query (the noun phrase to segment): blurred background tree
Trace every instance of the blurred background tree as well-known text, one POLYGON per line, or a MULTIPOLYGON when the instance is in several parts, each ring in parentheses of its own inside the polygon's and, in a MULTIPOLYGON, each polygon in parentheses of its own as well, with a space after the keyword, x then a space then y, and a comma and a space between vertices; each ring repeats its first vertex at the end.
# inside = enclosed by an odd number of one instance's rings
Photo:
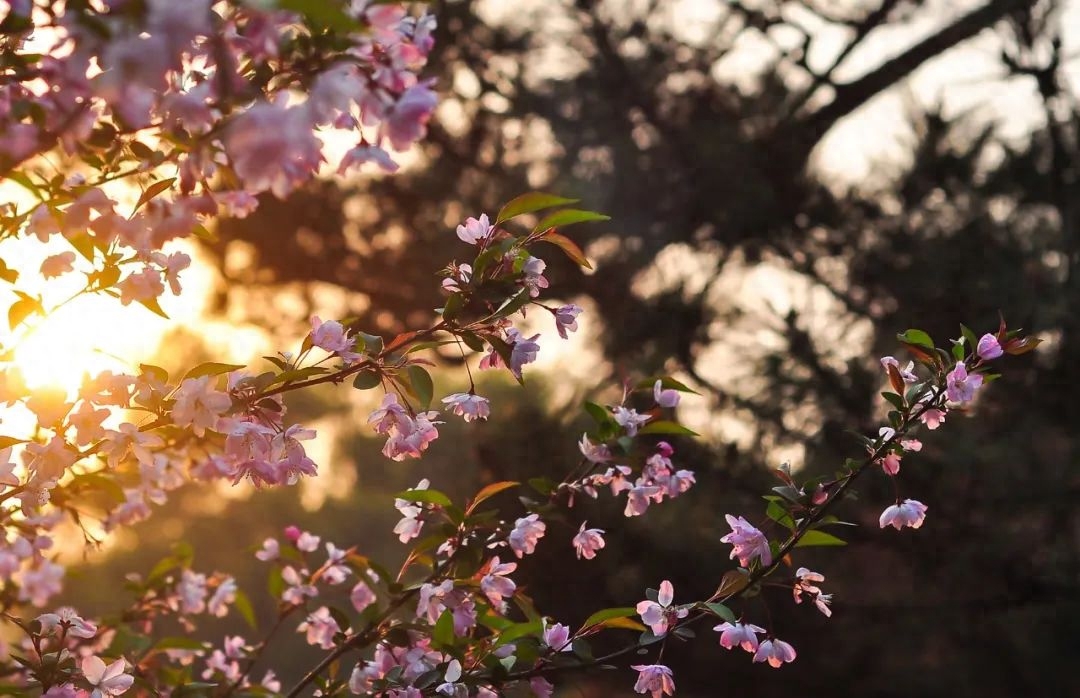
MULTIPOLYGON (((554 523, 537 557, 523 565, 529 589, 544 611, 577 623, 599 602, 627 606, 665 577, 674 581, 678 599, 708 595, 728 565, 722 513, 755 514, 771 468, 786 460, 810 473, 828 472, 859 447, 846 430, 873 431, 883 415, 879 356, 896 350, 895 333, 913 325, 954 338, 963 319, 985 332, 996 327, 999 315, 1050 340, 1035 356, 1019 360, 967 417, 957 413, 903 469, 899 490, 930 505, 927 526, 913 535, 879 533, 875 516, 896 495, 885 482, 869 483, 845 513, 858 524, 845 551, 813 552, 798 561, 824 573, 837 611, 828 622, 778 589, 768 595, 777 633, 797 647, 800 660, 778 672, 722 652, 711 632, 669 653, 681 695, 965 695, 1012 696, 1033 688, 1065 688, 1080 620, 1076 385, 1080 384, 1080 235, 1078 227, 1076 53, 1080 48, 1080 3, 1008 0, 771 1, 649 0, 522 2, 434 2, 440 24, 434 56, 443 103, 420 153, 394 178, 358 178, 347 188, 326 183, 281 201, 266 199, 251 218, 223 224, 206 252, 220 271, 216 312, 271 327, 284 339, 299 336, 310 313, 351 317, 368 332, 391 333, 426 323, 440 302, 435 272, 461 251, 452 226, 532 188, 576 196, 614 219, 573 232, 595 265, 585 274, 551 254, 548 274, 560 297, 587 307, 587 328, 523 394, 495 378, 481 385, 499 412, 491 425, 450 428, 420 464, 385 463, 349 400, 330 392, 292 408, 336 424, 339 438, 327 454, 339 479, 303 511, 289 492, 257 497, 227 513, 233 535, 255 544, 294 519, 374 554, 397 555, 390 494, 425 477, 458 496, 486 481, 566 471, 584 423, 569 408, 632 375, 673 371, 704 395, 680 409, 705 439, 678 444, 678 463, 699 473, 692 495, 623 527, 619 510, 587 500, 572 512, 615 534, 596 562, 574 562, 568 541, 578 522, 554 523), (427 266, 404 262, 418 245, 429 251, 427 266)), ((214 562, 215 524, 193 522, 176 508, 177 526, 191 526, 203 566, 214 562)), ((600 696, 629 690, 623 674, 618 681, 579 677, 559 690, 600 696)), ((559 353, 552 327, 540 325, 545 353, 559 353)), ((761 603, 751 599, 746 612, 761 617, 761 603)))

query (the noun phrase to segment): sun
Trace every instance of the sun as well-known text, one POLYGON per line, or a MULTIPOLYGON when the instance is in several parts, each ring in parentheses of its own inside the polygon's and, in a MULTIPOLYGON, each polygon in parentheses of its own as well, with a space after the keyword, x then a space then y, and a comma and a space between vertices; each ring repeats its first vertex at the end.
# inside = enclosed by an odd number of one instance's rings
POLYGON ((147 327, 144 308, 125 308, 111 298, 96 296, 83 296, 54 311, 31 325, 16 346, 12 362, 20 371, 27 386, 32 389, 48 388, 62 388, 72 393, 78 389, 86 375, 94 376, 103 371, 128 372, 136 361, 152 354, 160 338, 160 331, 147 327))

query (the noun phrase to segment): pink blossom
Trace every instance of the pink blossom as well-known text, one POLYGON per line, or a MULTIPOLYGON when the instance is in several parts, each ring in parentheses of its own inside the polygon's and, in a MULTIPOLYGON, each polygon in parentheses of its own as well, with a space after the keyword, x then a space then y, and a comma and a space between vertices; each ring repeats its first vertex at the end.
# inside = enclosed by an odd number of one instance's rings
POLYGON ((811 597, 819 611, 827 617, 831 616, 832 612, 829 606, 831 602, 831 595, 823 594, 820 588, 815 585, 824 581, 824 576, 819 573, 814 572, 804 567, 800 567, 796 572, 793 588, 793 597, 797 604, 802 602, 804 594, 811 597))
POLYGON ((264 562, 274 560, 278 558, 280 554, 280 547, 278 542, 275 538, 269 537, 264 540, 260 550, 255 553, 255 557, 259 560, 264 562))
POLYGON ((318 548, 320 541, 320 537, 305 531, 300 534, 295 542, 297 549, 303 552, 313 552, 318 548))
POLYGON ((359 359, 360 355, 352 351, 355 340, 347 337, 347 332, 341 323, 333 320, 324 322, 317 316, 312 316, 311 321, 312 328, 311 337, 312 344, 330 353, 335 353, 348 363, 352 363, 359 359))
POLYGON ((757 634, 764 633, 765 629, 752 624, 737 622, 733 624, 729 622, 725 622, 712 628, 721 633, 720 640, 721 646, 729 650, 738 645, 747 652, 757 652, 759 645, 757 634))
POLYGON ((620 405, 613 408, 613 415, 616 422, 625 429, 627 435, 632 437, 636 435, 640 427, 650 420, 651 416, 647 414, 643 415, 637 413, 635 409, 630 408, 626 408, 620 405))
POLYGON ((775 668, 779 668, 784 663, 789 663, 795 660, 796 656, 795 650, 789 643, 776 639, 768 639, 761 642, 754 656, 753 661, 758 662, 768 661, 769 665, 775 668))
POLYGON ((307 616, 304 622, 296 627, 299 632, 306 632, 307 642, 312 645, 317 645, 323 649, 332 649, 335 645, 334 636, 341 631, 336 621, 330 613, 328 608, 323 606, 307 616))
POLYGON ((918 378, 914 371, 914 362, 910 360, 905 367, 901 368, 899 363, 893 356, 885 356, 880 359, 881 365, 887 370, 889 366, 895 367, 904 382, 909 384, 918 382, 918 378))
POLYGON ((546 267, 546 263, 541 259, 530 256, 526 261, 522 269, 523 276, 522 281, 524 287, 528 289, 531 297, 534 298, 538 297, 541 289, 549 287, 549 281, 542 275, 546 267))
POLYGON ((40 274, 47 279, 59 276, 72 271, 75 258, 74 252, 64 252, 50 256, 42 262, 40 269, 40 274))
POLYGON ((605 541, 603 537, 604 530, 596 528, 586 529, 587 522, 583 522, 578 532, 573 538, 572 543, 576 551, 578 560, 583 558, 589 560, 596 558, 597 551, 605 547, 605 541))
POLYGON ((37 607, 44 606, 50 598, 61 591, 63 575, 65 571, 64 567, 47 560, 42 560, 34 567, 23 571, 20 579, 19 600, 26 601, 37 607))
POLYGON ((770 565, 772 561, 772 554, 767 540, 764 534, 753 526, 742 517, 734 517, 730 515, 725 515, 726 521, 733 531, 720 539, 734 546, 730 558, 738 558, 741 566, 748 567, 752 558, 758 557, 763 565, 770 565))
POLYGON ((289 108, 263 102, 250 107, 231 122, 224 136, 224 145, 235 172, 241 179, 246 189, 253 192, 272 191, 276 197, 282 198, 292 191, 296 186, 310 177, 323 159, 319 141, 314 136, 308 111, 300 107, 289 108))
POLYGON ((656 601, 645 600, 638 603, 636 609, 645 624, 649 626, 655 636, 659 637, 665 635, 672 620, 686 617, 689 611, 685 608, 672 607, 673 597, 673 586, 667 579, 661 583, 656 601))
POLYGON ((516 589, 516 583, 507 576, 517 568, 517 562, 501 563, 497 556, 490 561, 487 573, 481 578, 480 588, 494 608, 501 609, 504 604, 503 598, 512 597, 516 589))
POLYGON ((535 361, 540 347, 536 341, 541 335, 537 334, 525 339, 516 329, 511 328, 507 333, 507 338, 512 346, 509 370, 520 380, 522 369, 524 365, 535 361))
POLYGON ((207 603, 207 611, 211 614, 217 617, 224 617, 228 612, 228 604, 233 603, 236 599, 238 587, 234 578, 230 576, 222 580, 217 587, 207 603))
POLYGON ((179 604, 180 613, 191 614, 202 613, 206 607, 206 598, 208 594, 206 575, 193 572, 189 569, 184 569, 176 588, 179 604))
POLYGON ((93 638, 98 632, 97 626, 82 619, 72 607, 62 607, 57 609, 55 613, 49 613, 38 616, 36 620, 41 624, 43 634, 50 634, 60 628, 67 636, 86 639, 93 638))
POLYGON ((609 448, 604 443, 595 444, 590 441, 587 434, 583 434, 579 443, 579 449, 584 457, 590 462, 596 464, 607 462, 611 460, 612 456, 609 448))
POLYGON ((637 693, 651 693, 651 698, 658 698, 662 695, 674 696, 675 688, 672 671, 665 665, 632 665, 632 669, 639 672, 634 688, 637 693))
POLYGON ((931 408, 921 412, 919 420, 931 430, 935 430, 945 421, 946 411, 941 409, 931 408))
POLYGON ((895 452, 891 451, 887 455, 879 461, 885 473, 892 476, 897 475, 900 469, 901 456, 895 452))
POLYGON ((120 302, 126 306, 133 302, 148 301, 157 298, 163 294, 165 288, 162 282, 160 271, 148 266, 141 271, 132 273, 115 286, 120 292, 120 302))
POLYGON ((561 338, 568 339, 568 332, 573 332, 578 329, 577 316, 584 312, 581 307, 575 304, 570 304, 561 306, 553 311, 556 323, 556 328, 561 338))
POLYGON ((307 570, 298 571, 288 564, 281 571, 282 578, 288 587, 281 593, 282 600, 287 603, 297 605, 302 605, 306 598, 312 598, 318 595, 317 589, 306 581, 308 574, 307 570))
POLYGON ((900 442, 902 448, 906 451, 917 452, 921 451, 923 446, 922 442, 916 439, 905 439, 900 442))
POLYGON ((76 431, 76 444, 83 446, 100 439, 105 436, 105 430, 101 425, 104 420, 110 416, 111 412, 106 409, 95 409, 89 402, 83 401, 80 405, 79 409, 68 416, 68 422, 76 431))
POLYGON ((458 237, 464 242, 475 245, 479 244, 487 240, 493 234, 493 229, 486 214, 481 214, 479 219, 470 217, 466 219, 465 223, 457 226, 456 232, 458 237))
POLYGON ((977 354, 979 358, 985 361, 996 359, 1003 355, 1003 350, 996 336, 987 332, 979 339, 977 347, 977 354))
POLYGON ((380 407, 373 411, 368 419, 368 424, 374 424, 374 428, 377 433, 384 434, 388 433, 395 428, 408 428, 411 419, 406 410, 399 402, 396 394, 391 392, 385 394, 380 407))
MULTIPOLYGON (((418 536, 423 526, 420 516, 423 511, 423 505, 403 499, 397 498, 395 502, 395 506, 404 518, 394 527, 393 532, 399 535, 400 542, 405 543, 418 536)), ((411 491, 428 489, 430 482, 425 478, 420 481, 416 487, 408 489, 411 491)))
POLYGON ((426 583, 421 585, 416 613, 416 617, 426 617, 429 623, 435 623, 446 607, 444 602, 447 596, 453 591, 454 585, 453 580, 447 579, 438 584, 426 583))
POLYGON ((907 499, 902 502, 893 505, 884 510, 879 519, 879 524, 881 528, 891 525, 898 530, 906 526, 917 528, 921 527, 928 507, 917 500, 907 499))
POLYGON ((508 537, 508 543, 515 554, 520 560, 524 555, 533 553, 538 540, 545 535, 546 524, 540 520, 538 514, 533 513, 526 517, 517 519, 514 527, 508 537))
MULTIPOLYGON (((624 515, 628 517, 637 516, 644 514, 651 502, 663 491, 661 487, 653 485, 637 484, 628 487, 627 503, 624 510, 624 515)), ((616 485, 613 480, 612 485, 613 491, 616 485)))
POLYGON ((426 132, 426 126, 437 104, 437 97, 428 83, 419 83, 407 89, 389 110, 380 132, 389 139, 394 150, 400 152, 405 150, 414 142, 423 137, 426 132))
POLYGON ((182 382, 176 392, 176 400, 172 412, 172 418, 175 424, 181 427, 190 426, 197 436, 203 436, 206 429, 211 428, 215 425, 218 417, 231 407, 231 400, 228 394, 214 389, 211 376, 202 376, 197 378, 188 378, 182 382))
POLYGON ((654 384, 654 399, 658 406, 669 408, 674 408, 680 403, 680 395, 678 391, 673 389, 663 389, 662 384, 662 380, 657 380, 654 384))
POLYGON ((22 456, 27 467, 32 470, 39 481, 55 483, 77 459, 76 454, 61 436, 53 436, 45 446, 35 442, 27 444, 22 456))
POLYGON ((378 599, 376 595, 366 583, 361 580, 353 587, 350 593, 350 601, 357 612, 361 613, 378 599))
POLYGON ((452 659, 448 664, 444 676, 444 682, 435 688, 436 692, 453 698, 467 698, 468 694, 468 689, 465 685, 458 682, 463 673, 460 661, 456 659, 452 659))
POLYGON ((450 410, 456 415, 460 416, 467 422, 479 420, 486 420, 490 414, 490 404, 486 398, 470 393, 454 393, 442 399, 443 403, 448 405, 450 410))
POLYGON ((361 144, 347 151, 340 163, 338 169, 338 175, 343 174, 351 168, 360 167, 369 163, 375 164, 384 171, 388 173, 394 173, 399 169, 399 165, 393 160, 388 152, 382 148, 368 144, 361 144))
POLYGON ((962 404, 973 400, 976 392, 983 382, 983 376, 979 374, 969 374, 963 362, 958 362, 952 371, 947 374, 947 396, 950 401, 962 404))
POLYGON ((81 667, 84 677, 94 688, 90 698, 101 698, 105 696, 119 696, 126 692, 132 685, 134 677, 124 673, 126 668, 126 662, 122 657, 106 667, 105 662, 95 656, 89 656, 82 659, 81 667))
POLYGON ((560 623, 556 623, 549 627, 544 619, 543 640, 544 645, 554 651, 564 652, 571 651, 570 634, 570 628, 560 623))
POLYGON ((541 676, 535 676, 530 679, 530 689, 536 698, 551 698, 554 690, 554 685, 541 676))

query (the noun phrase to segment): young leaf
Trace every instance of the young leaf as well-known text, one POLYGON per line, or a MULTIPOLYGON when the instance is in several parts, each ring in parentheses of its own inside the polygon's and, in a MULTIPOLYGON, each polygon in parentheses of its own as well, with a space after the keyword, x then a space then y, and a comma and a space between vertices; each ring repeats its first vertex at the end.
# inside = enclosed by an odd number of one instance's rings
POLYGON ((360 390, 369 390, 381 384, 381 376, 378 371, 370 369, 358 372, 353 381, 353 387, 360 390))
POLYGON ((582 625, 583 629, 604 623, 613 619, 622 618, 628 618, 638 615, 635 607, 617 607, 600 610, 590 615, 582 625))
POLYGON ((796 547, 833 546, 842 546, 847 544, 847 542, 831 534, 818 530, 810 530, 805 533, 800 540, 796 543, 796 547))
POLYGON ((593 221, 605 221, 610 220, 609 216, 590 211, 575 209, 564 209, 550 214, 544 217, 533 229, 533 233, 537 233, 577 223, 593 221))
POLYGON ((245 365, 235 364, 230 364, 215 362, 206 362, 195 367, 189 370, 181 380, 185 380, 191 378, 197 378, 205 376, 213 376, 222 374, 245 368, 245 365))
POLYGON ((563 250, 567 257, 579 265, 588 269, 592 269, 591 265, 584 253, 577 244, 570 239, 556 232, 548 232, 538 241, 554 244, 563 250))
POLYGON ((435 625, 432 635, 432 644, 438 648, 449 648, 453 647, 455 639, 453 613, 450 609, 446 609, 439 617, 435 625))
POLYGON ((414 364, 409 366, 406 370, 412 390, 421 406, 426 410, 430 406, 433 396, 434 386, 430 375, 425 369, 418 365, 414 364))
POLYGON ((447 507, 452 505, 452 501, 443 493, 437 490, 430 489, 402 491, 394 495, 397 499, 401 499, 405 501, 421 503, 429 503, 441 506, 447 507))
POLYGON ((134 208, 133 213, 155 197, 170 188, 177 178, 173 177, 155 182, 142 192, 134 208))
POLYGON ((933 350, 935 347, 933 340, 926 332, 916 329, 908 329, 907 331, 898 335, 898 339, 904 343, 933 350))
POLYGON ((577 199, 570 199, 542 192, 530 192, 517 197, 506 204, 499 212, 495 221, 495 225, 504 222, 523 214, 531 213, 556 206, 577 203, 577 199))
POLYGON ((658 420, 647 424, 638 430, 638 434, 659 434, 699 436, 696 432, 684 426, 668 420, 658 420))
POLYGON ((473 498, 466 510, 466 515, 474 510, 479 504, 501 492, 521 484, 516 481, 503 481, 490 484, 481 489, 473 498))

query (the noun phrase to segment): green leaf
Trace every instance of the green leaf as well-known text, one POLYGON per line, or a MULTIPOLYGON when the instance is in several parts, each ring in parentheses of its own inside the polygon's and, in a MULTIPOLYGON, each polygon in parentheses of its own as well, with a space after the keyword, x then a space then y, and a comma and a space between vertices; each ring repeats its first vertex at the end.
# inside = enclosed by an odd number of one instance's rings
POLYGON ((508 627, 500 633, 497 645, 501 646, 527 636, 541 634, 542 630, 542 623, 539 618, 528 622, 516 623, 508 627))
POLYGON ((253 630, 257 630, 257 622, 254 610, 250 600, 246 593, 241 590, 236 590, 233 607, 253 630))
POLYGON ((466 511, 470 512, 478 506, 479 504, 501 492, 521 484, 516 481, 502 481, 487 485, 478 492, 473 498, 466 511))
POLYGON ((679 435, 698 436, 697 433, 684 426, 668 420, 659 420, 650 422, 638 430, 638 434, 658 434, 679 435))
POLYGON ((245 368, 243 364, 230 364, 215 362, 207 362, 194 367, 187 372, 181 380, 211 376, 220 375, 245 368))
POLYGON ((903 410, 905 406, 903 398, 898 394, 891 392, 882 392, 881 394, 884 399, 899 410, 903 410))
POLYGON ((428 503, 446 507, 452 506, 452 501, 443 493, 437 490, 429 489, 416 489, 414 490, 407 490, 393 495, 398 499, 410 502, 423 503, 428 503))
POLYGON ((432 379, 429 373, 422 367, 413 363, 407 367, 406 372, 413 392, 420 404, 425 410, 429 408, 433 397, 434 388, 432 379))
POLYGON ((592 402, 585 402, 583 408, 600 426, 614 420, 609 412, 604 407, 592 402))
POLYGON ((458 335, 465 344, 472 350, 476 352, 484 352, 485 348, 484 347, 483 341, 479 336, 472 332, 466 331, 461 331, 458 335))
POLYGON ((908 329, 907 331, 898 335, 898 339, 905 343, 933 350, 935 347, 933 340, 926 332, 916 329, 908 329))
POLYGON ((278 0, 277 4, 279 8, 299 13, 315 25, 339 31, 346 32, 358 29, 358 23, 344 11, 339 3, 322 0, 278 0))
POLYGON ((362 341, 362 346, 358 341, 357 352, 361 351, 374 356, 382 353, 384 345, 382 337, 361 332, 357 332, 355 336, 362 341))
POLYGON ((506 204, 499 212, 494 224, 502 223, 518 216, 562 205, 577 203, 578 199, 570 199, 543 192, 530 192, 517 197, 506 204))
POLYGON ((738 569, 730 570, 724 574, 714 596, 723 597, 730 597, 742 590, 748 585, 749 581, 748 574, 738 569))
POLYGON ((378 371, 369 369, 358 372, 353 381, 353 387, 360 390, 367 390, 377 387, 381 382, 381 375, 378 371))
POLYGON ((766 511, 766 515, 772 520, 790 530, 794 530, 795 526, 794 520, 786 509, 776 500, 769 501, 766 511))
POLYGON ((533 233, 537 233, 565 226, 583 222, 596 221, 605 221, 610 220, 609 216, 590 211, 575 209, 564 209, 550 214, 544 217, 533 229, 533 233))
POLYGON ((446 609, 439 617, 434 627, 432 634, 432 644, 437 648, 452 648, 455 643, 453 613, 450 609, 446 609))
POLYGON ((826 532, 818 530, 810 530, 805 533, 797 543, 795 547, 837 546, 842 546, 847 545, 846 541, 826 532))
POLYGON ((141 194, 133 210, 133 213, 145 204, 163 192, 169 189, 175 181, 175 177, 155 182, 149 186, 141 194))
POLYGON ((507 317, 525 306, 532 299, 529 288, 523 288, 513 296, 505 300, 486 320, 489 321, 507 317))
POLYGON ((705 603, 702 605, 715 615, 723 620, 731 623, 735 623, 737 619, 733 612, 725 605, 720 603, 705 603))
POLYGON ((580 266, 592 270, 592 266, 579 246, 573 241, 565 236, 555 232, 549 232, 538 241, 542 242, 546 242, 557 246, 562 249, 566 256, 580 266))
POLYGON ((637 615, 637 610, 633 607, 617 607, 600 610, 594 613, 587 618, 581 627, 588 628, 618 618, 629 618, 637 615))
POLYGON ((961 324, 960 326, 962 335, 973 352, 978 348, 978 339, 975 333, 965 325, 961 324))
POLYGON ((677 391, 697 395, 701 394, 681 382, 669 376, 655 376, 639 381, 635 386, 635 390, 652 390, 657 380, 661 380, 661 389, 673 389, 677 391))

